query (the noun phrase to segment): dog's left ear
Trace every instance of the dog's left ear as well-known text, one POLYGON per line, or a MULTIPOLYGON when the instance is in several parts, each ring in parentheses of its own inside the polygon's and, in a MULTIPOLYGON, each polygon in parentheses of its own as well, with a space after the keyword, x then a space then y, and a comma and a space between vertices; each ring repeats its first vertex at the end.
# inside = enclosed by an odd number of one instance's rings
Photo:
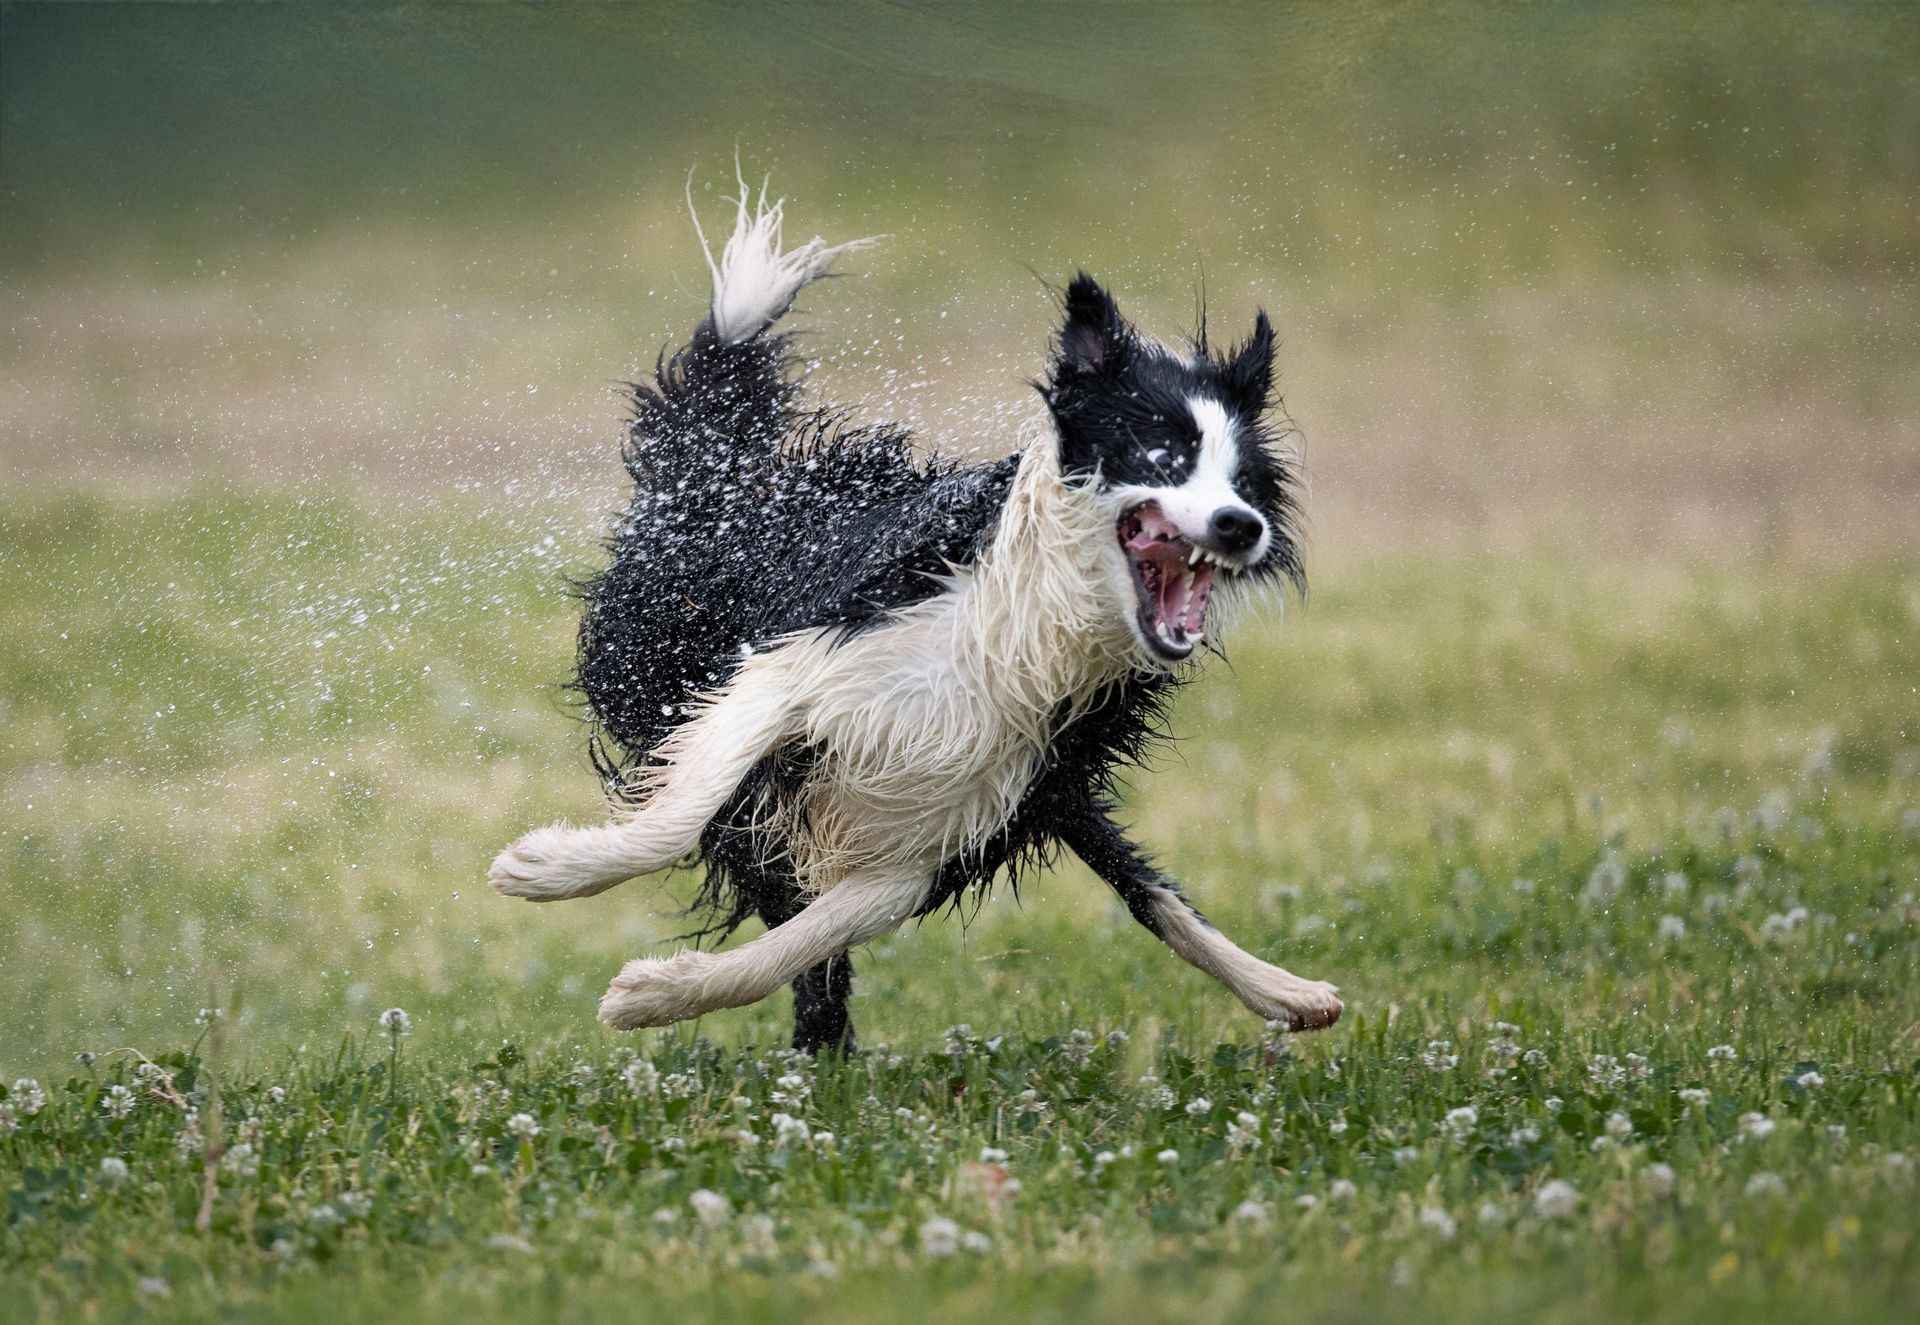
POLYGON ((1232 402, 1243 415, 1256 416, 1269 407, 1272 389, 1274 345, 1272 326, 1264 310, 1258 313, 1254 329, 1248 340, 1230 355, 1222 367, 1226 387, 1232 402))
POLYGON ((1078 273, 1067 289, 1064 301, 1066 317, 1060 335, 1056 379, 1078 376, 1110 376, 1120 373, 1132 348, 1133 334, 1112 297, 1085 272, 1078 273))

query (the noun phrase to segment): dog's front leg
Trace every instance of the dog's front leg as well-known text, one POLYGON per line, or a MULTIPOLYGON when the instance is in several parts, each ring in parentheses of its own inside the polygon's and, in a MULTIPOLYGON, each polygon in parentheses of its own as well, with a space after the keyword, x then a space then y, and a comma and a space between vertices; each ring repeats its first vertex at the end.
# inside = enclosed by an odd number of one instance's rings
POLYGON ((696 849, 705 827, 752 769, 779 741, 791 733, 797 720, 795 704, 773 678, 745 675, 666 741, 659 752, 664 762, 646 772, 653 788, 640 805, 607 825, 584 828, 556 825, 526 834, 498 855, 489 872, 490 884, 500 894, 541 902, 596 895, 627 879, 671 866, 696 849))
POLYGON ((666 1025, 721 1009, 747 1005, 768 997, 807 970, 895 928, 919 911, 932 883, 930 870, 891 867, 857 870, 827 890, 793 918, 738 948, 716 953, 687 950, 670 957, 632 960, 614 979, 599 1008, 599 1020, 616 1030, 666 1025))
POLYGON ((1249 954, 1219 932, 1189 904, 1173 881, 1162 874, 1124 832, 1096 807, 1087 806, 1061 826, 1061 837, 1078 856, 1118 893, 1136 920, 1166 943, 1184 960, 1221 982, 1251 1010, 1268 1020, 1281 1022, 1296 1030, 1318 1029, 1333 1025, 1343 1011, 1335 986, 1325 982, 1304 979, 1249 954))

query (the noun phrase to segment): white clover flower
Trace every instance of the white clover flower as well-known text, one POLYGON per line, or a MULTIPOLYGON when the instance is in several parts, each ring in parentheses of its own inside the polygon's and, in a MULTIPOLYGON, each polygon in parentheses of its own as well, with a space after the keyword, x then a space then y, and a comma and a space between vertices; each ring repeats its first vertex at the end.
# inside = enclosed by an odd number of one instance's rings
POLYGON ((1345 1118, 1336 1116, 1328 1121, 1327 1126, 1328 1133, 1335 1138, 1344 1136, 1349 1129, 1349 1124, 1345 1118))
POLYGON ((1268 1208, 1264 1203, 1250 1199, 1244 1201, 1233 1210, 1231 1217, 1235 1222, 1253 1226, 1265 1225, 1271 1215, 1268 1208))
POLYGON ((1471 1136, 1477 1125, 1478 1117, 1477 1110, 1470 1105, 1453 1108, 1445 1116, 1443 1126, 1451 1139, 1457 1142, 1464 1142, 1471 1136))
POLYGON ((224 1018, 224 1012, 221 1008, 203 1007, 198 1012, 195 1019, 195 1024, 202 1027, 209 1027, 215 1022, 224 1018))
POLYGON ((1392 1158, 1397 1166, 1404 1167, 1412 1164, 1418 1160, 1420 1156, 1419 1148, 1411 1146, 1396 1147, 1392 1152, 1392 1158))
POLYGON ((596 1068, 590 1063, 582 1062, 574 1065, 570 1070, 568 1075, 570 1083, 578 1087, 586 1087, 591 1085, 597 1075, 596 1068))
POLYGON ((1241 1110, 1229 1126, 1226 1140, 1231 1154, 1238 1156, 1260 1147, 1262 1143, 1259 1133, 1260 1123, 1258 1116, 1241 1110))
POLYGON ((1357 1185, 1349 1179, 1339 1178, 1330 1183, 1327 1189, 1327 1195, 1330 1200, 1338 1202, 1350 1201, 1356 1198, 1358 1193, 1357 1185))
POLYGON ((771 1115, 770 1123, 774 1130, 774 1139, 776 1148, 791 1145, 805 1145, 811 1141, 811 1129, 805 1121, 782 1112, 771 1115))
POLYGON ((726 1221, 731 1215, 731 1206, 726 1197, 709 1189, 700 1188, 689 1195, 688 1204, 701 1224, 709 1227, 718 1225, 726 1221))
POLYGON ((1630 1116, 1622 1111, 1614 1111, 1609 1114, 1605 1125, 1606 1133, 1616 1141, 1623 1141, 1632 1135, 1635 1129, 1630 1116))
POLYGON ((1453 1052, 1450 1040, 1431 1040, 1420 1057, 1422 1064, 1431 1071, 1440 1072, 1451 1070, 1457 1066, 1459 1060, 1457 1054, 1453 1052))
POLYGON ((522 1254, 532 1254, 536 1249, 528 1239, 511 1233, 501 1232, 490 1236, 487 1245, 492 1250, 516 1252, 522 1254))
POLYGON ((1457 1234, 1457 1223, 1442 1207, 1428 1204, 1419 1211, 1418 1220, 1421 1226, 1434 1232, 1443 1240, 1452 1240, 1457 1234))
POLYGON ((1304 1212, 1310 1212, 1318 1207, 1321 1199, 1316 1195, 1311 1193, 1303 1193, 1295 1197, 1294 1202, 1295 1207, 1304 1212))
POLYGON ((1766 1140, 1776 1129, 1776 1123, 1766 1115, 1756 1112, 1748 1112, 1740 1115, 1738 1125, 1741 1132, 1747 1139, 1755 1141, 1766 1140))
POLYGON ((1662 941, 1679 941, 1685 938, 1687 930, 1686 921, 1682 916, 1674 914, 1662 915, 1659 922, 1657 936, 1662 941))
POLYGON ((637 1096, 646 1096, 658 1093, 661 1086, 661 1074, 650 1060, 636 1058, 621 1069, 621 1079, 631 1093, 637 1096))
POLYGON ((1733 1061, 1736 1056, 1736 1052, 1732 1044, 1721 1044, 1709 1048, 1706 1055, 1710 1061, 1733 1061))
POLYGON ((1178 1102, 1177 1094, 1153 1073, 1147 1073, 1139 1078, 1137 1084, 1143 1089, 1142 1102, 1145 1108, 1162 1113, 1173 1108, 1178 1102))
POLYGON ((1746 1184, 1745 1190, 1746 1196, 1760 1198, 1772 1198, 1784 1195, 1786 1190, 1786 1184, 1778 1174, 1770 1172, 1760 1172, 1753 1175, 1746 1184))
POLYGON ((1828 1124, 1825 1130, 1828 1140, 1844 1145, 1848 1134, 1848 1130, 1845 1124, 1828 1124))
POLYGON ((1640 1173, 1640 1181, 1649 1195, 1658 1198, 1666 1197, 1674 1191, 1677 1179, 1676 1171, 1667 1163, 1657 1162, 1646 1166, 1640 1173))
POLYGON ((961 1248, 971 1254, 984 1255, 992 1250, 992 1238, 982 1231, 971 1230, 962 1235, 961 1242, 961 1248))
POLYGON ((1661 875, 1660 885, 1662 893, 1670 899, 1684 898, 1690 890, 1690 882, 1685 872, 1671 871, 1661 875))
POLYGON ((1627 882, 1628 874, 1626 865, 1617 853, 1610 850, 1603 854, 1590 873, 1581 897, 1590 904, 1599 904, 1610 900, 1619 894, 1627 882))
POLYGON ((1159 1151, 1156 1155, 1156 1161, 1163 1165, 1170 1165, 1178 1162, 1181 1153, 1176 1149, 1169 1148, 1159 1151))
POLYGON ((339 1199, 339 1204, 350 1217, 364 1218, 371 1212, 373 1205, 373 1198, 371 1194, 361 1189, 352 1189, 342 1194, 339 1199))
POLYGON ((1077 1068, 1084 1067, 1089 1063, 1096 1047, 1095 1038, 1091 1031, 1076 1028, 1070 1031, 1068 1039, 1060 1046, 1060 1053, 1070 1064, 1077 1068))
POLYGON ((1576 1212, 1580 1199, 1579 1191, 1569 1181, 1554 1179, 1544 1184, 1535 1194, 1534 1209, 1539 1216, 1546 1219, 1558 1220, 1569 1218, 1576 1212))
POLYGON ((765 1214, 755 1214, 743 1221, 742 1237, 746 1247, 747 1254, 763 1258, 778 1256, 777 1225, 773 1218, 765 1214))
POLYGON ((110 1186, 116 1186, 127 1179, 130 1174, 130 1167, 123 1158, 109 1155, 101 1160, 98 1171, 102 1181, 110 1186))
POLYGON ((222 1171, 240 1179, 250 1179, 257 1176, 260 1168, 260 1159, 254 1147, 246 1142, 240 1142, 227 1149, 221 1157, 219 1166, 222 1171))
POLYGON ((983 1164, 1002 1164, 1008 1159, 1008 1152, 1001 1148, 986 1146, 979 1151, 979 1162, 983 1164))
POLYGON ((800 1072, 788 1072, 777 1077, 774 1084, 776 1088, 770 1094, 770 1102, 796 1108, 803 1108, 810 1098, 812 1082, 800 1072))
POLYGON ((1705 1106, 1710 1100, 1710 1093, 1705 1089, 1694 1087, 1680 1089, 1677 1094, 1687 1112, 1691 1112, 1705 1106))
POLYGON ((1210 1114, 1212 1107, 1212 1103, 1210 1099, 1204 1096, 1199 1096, 1188 1102, 1184 1110, 1189 1117, 1198 1117, 1210 1114))
POLYGON ((1882 1161, 1883 1166, 1891 1177, 1903 1179, 1911 1175, 1914 1167, 1912 1159, 1904 1153, 1895 1151, 1885 1155, 1882 1161))
POLYGON ((1491 1200, 1487 1200, 1480 1205, 1477 1212, 1478 1222, 1485 1227, 1496 1227, 1504 1223, 1506 1219, 1506 1212, 1499 1204, 1491 1200))
POLYGON ((506 1122, 506 1131, 524 1142, 540 1135, 543 1130, 537 1120, 530 1113, 518 1112, 509 1117, 506 1122))
POLYGON ((830 1279, 837 1278, 840 1272, 838 1264, 832 1260, 820 1258, 808 1262, 802 1272, 812 1278, 830 1279))
POLYGON ((377 1022, 380 1029, 393 1038, 409 1034, 412 1028, 411 1018, 403 1008, 391 1007, 380 1013, 377 1022))
POLYGON ((1549 1096, 1542 1101, 1543 1107, 1550 1113, 1558 1113, 1564 1106, 1564 1100, 1556 1096, 1549 1096))
POLYGON ((925 1221, 919 1228, 919 1242, 921 1253, 931 1257, 944 1257, 954 1254, 960 1247, 960 1229, 956 1222, 945 1217, 935 1216, 925 1221))
POLYGON ((1627 1069, 1615 1056, 1602 1054, 1591 1054, 1588 1060, 1588 1074, 1591 1084, 1602 1089, 1614 1088, 1624 1084, 1628 1075, 1627 1069))
POLYGON ((1125 1046, 1130 1041, 1130 1036, 1125 1030, 1113 1029, 1106 1033, 1106 1042, 1109 1048, 1116 1050, 1125 1046))
POLYGON ((168 1281, 158 1276, 141 1276, 136 1283, 136 1291, 141 1296, 162 1298, 170 1296, 171 1290, 168 1281))
POLYGON ((1804 1090, 1813 1091, 1825 1085, 1825 1077, 1816 1070, 1810 1070, 1795 1077, 1796 1084, 1804 1090))
POLYGON ((18 1131, 19 1127, 18 1113, 12 1101, 8 1100, 0 1100, 0 1136, 10 1135, 18 1131))
POLYGON ((1096 1171, 1103 1169, 1115 1162, 1116 1158, 1115 1152, 1108 1150, 1102 1150, 1093 1156, 1093 1164, 1096 1171))
POLYGON ((21 1078, 13 1081, 8 1100, 20 1117, 33 1117, 45 1108, 46 1096, 38 1081, 32 1078, 21 1078))
POLYGON ((110 1117, 116 1119, 124 1119, 130 1115, 137 1101, 132 1092, 125 1085, 115 1084, 108 1088, 100 1101, 101 1108, 110 1117))

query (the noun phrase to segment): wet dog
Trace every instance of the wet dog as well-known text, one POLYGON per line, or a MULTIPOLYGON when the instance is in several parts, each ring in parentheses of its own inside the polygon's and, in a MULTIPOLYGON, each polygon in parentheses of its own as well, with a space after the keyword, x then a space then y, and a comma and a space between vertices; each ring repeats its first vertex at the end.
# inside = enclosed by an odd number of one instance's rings
POLYGON ((687 343, 636 387, 624 459, 636 485, 604 571, 585 585, 577 683, 597 725, 592 750, 617 805, 606 825, 539 829, 506 848, 490 870, 496 891, 538 902, 592 896, 634 876, 699 859, 718 934, 758 915, 769 932, 736 948, 632 960, 612 982, 598 1014, 612 1028, 658 1026, 757 1001, 792 984, 797 1048, 851 1048, 849 949, 1070 849, 1112 886, 1135 919, 1262 1016, 1301 1030, 1331 1025, 1342 1011, 1335 989, 1252 957, 1208 923, 1114 821, 1116 775, 1164 733, 1164 705, 1230 616, 1266 588, 1302 582, 1294 468, 1272 423, 1273 334, 1264 312, 1239 346, 1217 352, 1204 332, 1179 349, 1141 335, 1090 276, 1074 278, 1041 390, 1052 426, 1019 452, 985 465, 922 457, 901 428, 852 425, 841 411, 804 404, 790 347, 774 327, 804 287, 861 242, 782 249, 782 205, 743 186, 733 230, 712 270, 712 306, 687 343))

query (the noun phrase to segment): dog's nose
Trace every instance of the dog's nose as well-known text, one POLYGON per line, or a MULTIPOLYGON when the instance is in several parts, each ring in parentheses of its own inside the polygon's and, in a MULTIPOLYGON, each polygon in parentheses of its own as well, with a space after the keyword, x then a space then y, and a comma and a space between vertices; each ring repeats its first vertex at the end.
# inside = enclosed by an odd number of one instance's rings
POLYGON ((1259 542, 1265 530, 1264 521, 1254 512, 1246 508, 1229 506, 1216 510, 1209 521, 1209 537, 1219 550, 1234 555, 1246 552, 1259 542))

